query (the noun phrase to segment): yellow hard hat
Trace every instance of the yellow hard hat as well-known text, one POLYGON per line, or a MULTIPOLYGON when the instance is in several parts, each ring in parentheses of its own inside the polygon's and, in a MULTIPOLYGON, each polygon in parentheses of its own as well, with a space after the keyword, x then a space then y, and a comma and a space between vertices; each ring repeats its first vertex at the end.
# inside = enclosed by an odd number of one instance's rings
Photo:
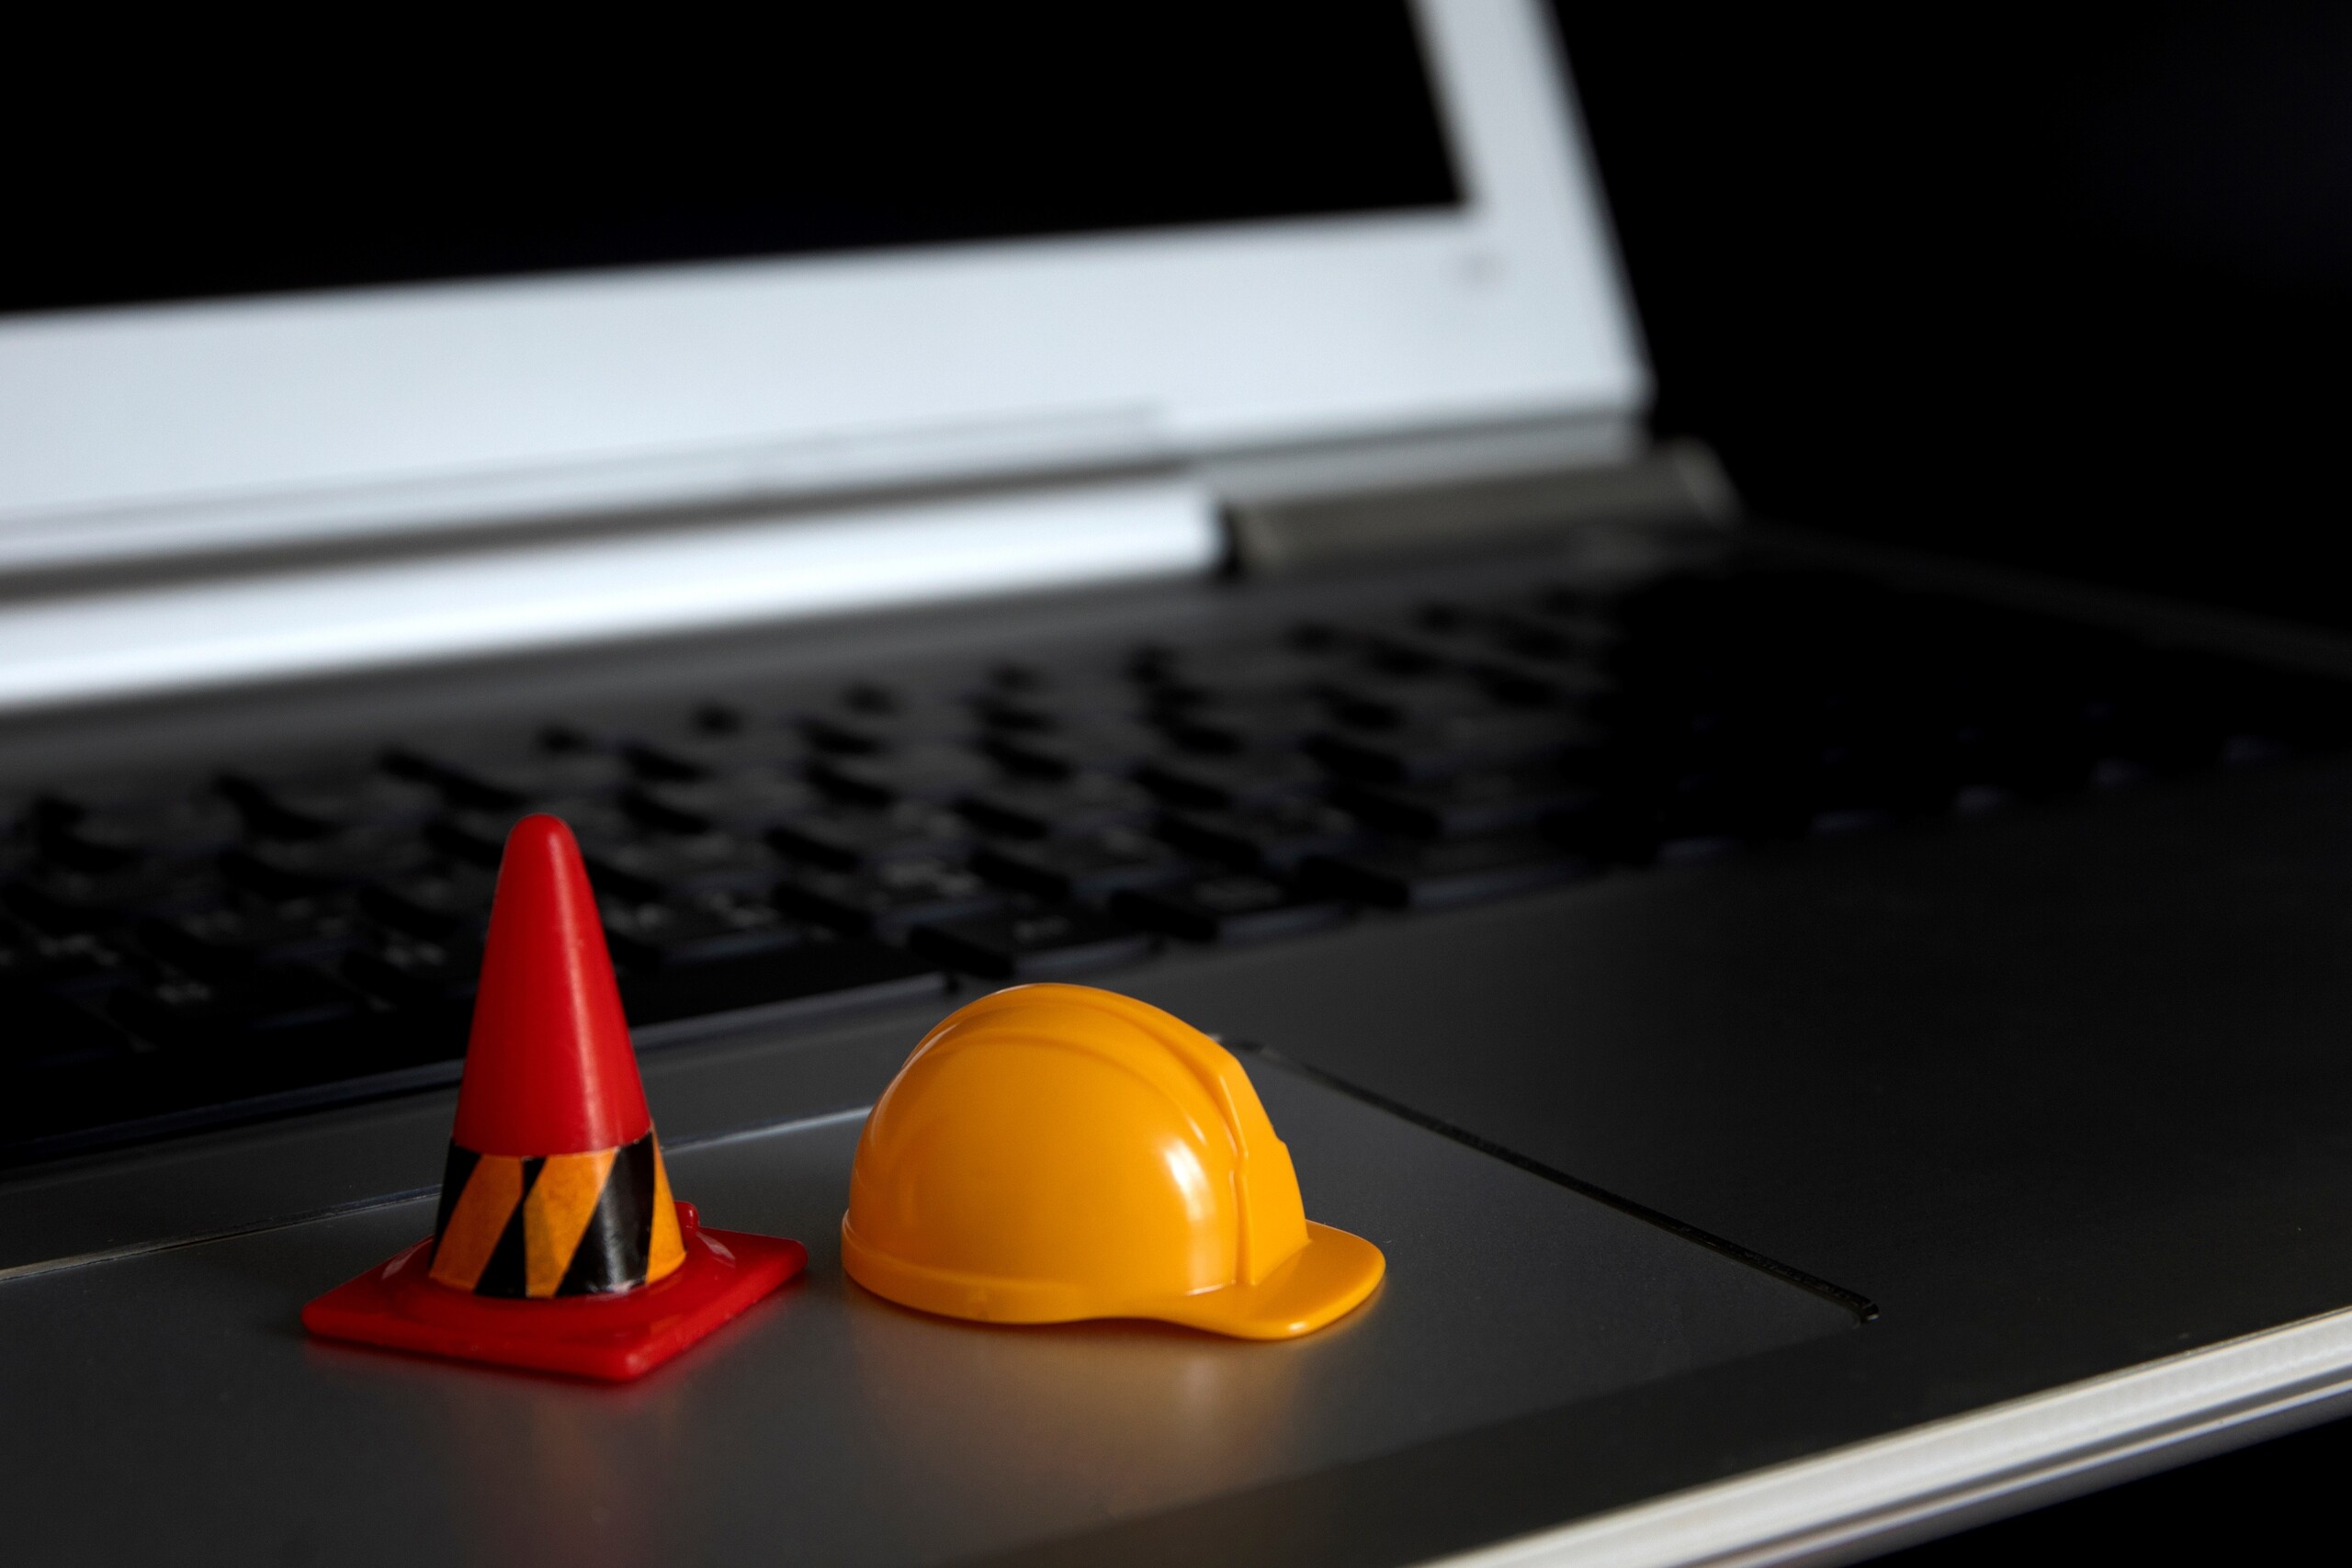
POLYGON ((1385 1260, 1371 1242, 1306 1220, 1295 1170, 1239 1062, 1223 1047, 1167 1012, 1114 992, 1067 984, 1012 987, 970 1003, 933 1029, 910 1057, 869 1116, 856 1152, 842 1237, 842 1266, 865 1288, 902 1304, 942 1314, 1004 1323, 1046 1323, 1105 1317, 1150 1317, 1247 1338, 1283 1339, 1320 1329, 1365 1300, 1382 1277, 1385 1260))

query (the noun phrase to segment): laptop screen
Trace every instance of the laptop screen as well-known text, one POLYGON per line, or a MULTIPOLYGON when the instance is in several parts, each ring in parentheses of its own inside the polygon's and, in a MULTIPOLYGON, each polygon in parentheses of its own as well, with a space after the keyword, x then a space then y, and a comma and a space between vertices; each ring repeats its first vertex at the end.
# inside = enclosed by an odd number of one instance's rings
POLYGON ((12 149, 11 243, 0 251, 0 313, 1064 234, 1449 207, 1462 195, 1407 5, 1354 2, 1329 7, 1101 7, 1041 17, 1001 7, 793 10, 714 22, 688 13, 639 14, 624 28, 576 20, 559 34, 494 40, 422 23, 320 40, 290 61, 285 37, 155 39, 139 60, 107 49, 61 52, 30 91, 22 76, 0 113, 12 149))

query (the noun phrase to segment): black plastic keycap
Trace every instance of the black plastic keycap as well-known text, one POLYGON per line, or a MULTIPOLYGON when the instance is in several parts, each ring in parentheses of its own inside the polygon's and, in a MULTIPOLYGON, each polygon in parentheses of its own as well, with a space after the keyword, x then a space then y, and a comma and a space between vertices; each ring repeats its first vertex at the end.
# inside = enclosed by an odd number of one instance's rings
POLYGON ((631 1025, 640 1028, 821 1003, 836 1004, 924 995, 944 987, 944 978, 934 963, 870 940, 839 936, 819 930, 791 947, 726 960, 623 975, 621 984, 624 1007, 631 1025))
POLYGON ((973 869, 994 881, 1048 900, 1095 899, 1115 891, 1179 879, 1190 873, 1191 863, 1166 841, 1130 829, 1110 829, 1087 836, 989 846, 974 856, 973 869))
POLYGON ((1141 926, 1194 942, 1256 942, 1326 929, 1342 922, 1348 916, 1347 905, 1336 897, 1305 891, 1290 881, 1248 872, 1230 872, 1164 886, 1120 893, 1111 901, 1111 912, 1141 926))
POLYGON ((784 854, 820 866, 845 870, 900 858, 951 858, 962 854, 975 836, 972 825, 964 818, 929 805, 905 801, 888 807, 834 807, 804 813, 779 823, 771 830, 770 839, 784 854))
POLYGON ((1114 918, 1076 904, 1017 909, 922 926, 913 931, 910 945, 914 951, 956 970, 992 979, 1031 978, 1093 970, 1140 958, 1151 951, 1152 938, 1114 918))
POLYGON ((786 916, 768 897, 732 889, 711 889, 663 901, 632 902, 608 901, 602 911, 606 936, 615 961, 633 970, 659 971, 722 962, 777 952, 800 944, 808 936, 804 927, 786 916))
POLYGON ((959 862, 924 857, 885 861, 862 870, 847 872, 808 869, 777 885, 774 896, 780 906, 806 917, 850 931, 897 939, 915 925, 992 912, 1010 903, 1009 896, 959 862))

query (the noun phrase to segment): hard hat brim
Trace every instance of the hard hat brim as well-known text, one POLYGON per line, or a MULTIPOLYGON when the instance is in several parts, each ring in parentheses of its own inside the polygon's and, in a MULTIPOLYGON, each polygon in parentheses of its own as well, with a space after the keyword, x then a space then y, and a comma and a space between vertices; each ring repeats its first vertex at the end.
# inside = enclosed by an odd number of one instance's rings
POLYGON ((1372 1294, 1385 1274, 1385 1258, 1378 1247, 1354 1235, 1309 1221, 1307 1244, 1256 1284, 1238 1283, 1182 1297, 1148 1311, 1148 1316, 1233 1337, 1267 1341, 1297 1337, 1324 1327, 1355 1309, 1372 1294))
POLYGON ((1312 1333, 1352 1311, 1370 1295, 1385 1273, 1385 1258, 1374 1244, 1345 1232, 1307 1221, 1307 1244, 1257 1284, 1238 1283, 1170 1298, 1102 1298, 1082 1286, 1058 1282, 1018 1281, 948 1271, 903 1261, 869 1246, 844 1216, 842 1258, 844 1271, 866 1291, 902 1306, 964 1320, 1009 1325, 1035 1325, 1117 1318, 1158 1320, 1237 1337, 1276 1341, 1312 1333))

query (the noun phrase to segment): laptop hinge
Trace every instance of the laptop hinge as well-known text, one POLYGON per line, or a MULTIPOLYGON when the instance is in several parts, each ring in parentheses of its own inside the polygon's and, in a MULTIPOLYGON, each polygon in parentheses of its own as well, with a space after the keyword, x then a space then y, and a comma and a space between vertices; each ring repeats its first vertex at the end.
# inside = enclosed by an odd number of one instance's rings
POLYGON ((1225 515, 1232 560, 1244 574, 1265 575, 1364 565, 1398 557, 1531 544, 1595 523, 1731 523, 1740 511, 1737 494, 1711 449, 1694 440, 1661 443, 1627 460, 1343 493, 1227 503, 1225 515))

